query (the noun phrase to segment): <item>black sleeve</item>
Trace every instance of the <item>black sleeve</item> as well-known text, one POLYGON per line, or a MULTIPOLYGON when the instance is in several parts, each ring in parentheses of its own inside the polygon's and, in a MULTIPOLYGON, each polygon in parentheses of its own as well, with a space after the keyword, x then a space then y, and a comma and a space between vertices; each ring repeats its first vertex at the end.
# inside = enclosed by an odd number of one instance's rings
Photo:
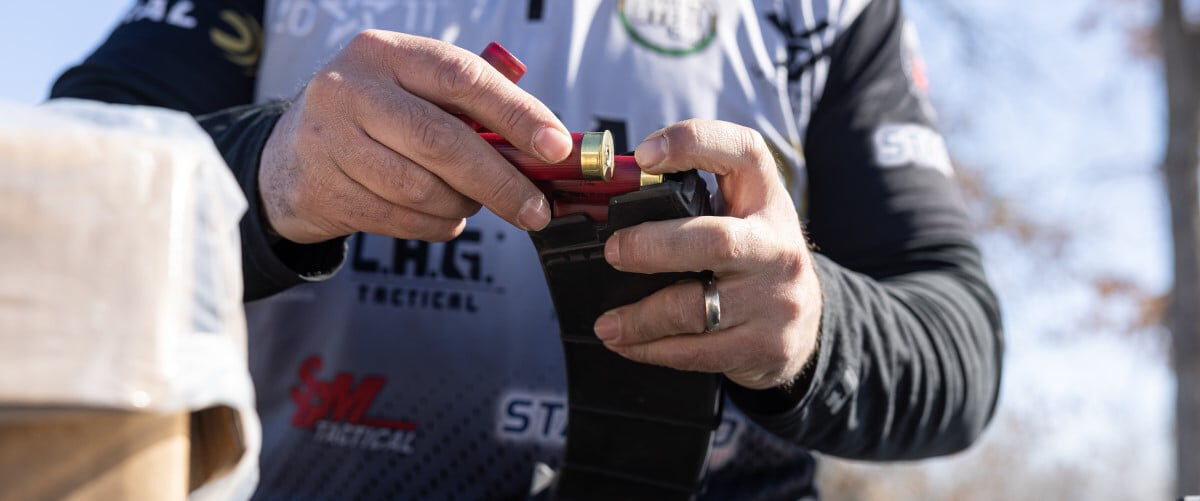
POLYGON ((817 352, 793 387, 754 391, 728 384, 733 401, 759 424, 806 447, 835 456, 883 460, 910 459, 951 453, 968 447, 991 419, 998 393, 1003 347, 998 302, 987 282, 940 136, 935 132, 922 95, 914 89, 899 0, 874 0, 830 49, 829 77, 805 138, 809 180, 809 231, 824 300, 817 352))
POLYGON ((346 252, 344 238, 313 245, 300 245, 267 236, 257 189, 258 164, 264 144, 285 107, 281 102, 252 105, 256 73, 262 48, 263 0, 141 0, 136 2, 107 40, 83 62, 67 70, 52 87, 50 98, 82 98, 112 103, 146 105, 190 112, 211 136, 242 187, 250 206, 240 224, 246 301, 264 297, 304 281, 321 280, 333 274, 341 266, 346 252))

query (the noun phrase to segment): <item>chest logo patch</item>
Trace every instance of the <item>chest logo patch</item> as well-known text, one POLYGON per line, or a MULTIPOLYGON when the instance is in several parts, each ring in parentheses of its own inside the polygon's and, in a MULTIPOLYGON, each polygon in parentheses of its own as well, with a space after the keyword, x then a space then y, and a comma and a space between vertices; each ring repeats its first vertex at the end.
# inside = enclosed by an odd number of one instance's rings
POLYGON ((617 10, 618 15, 627 33, 634 42, 659 54, 672 57, 683 57, 701 52, 710 45, 716 34, 718 8, 713 0, 619 0, 617 10))
POLYGON ((341 372, 326 380, 319 379, 318 373, 324 364, 321 356, 313 355, 301 362, 298 377, 301 382, 290 389, 290 395, 295 406, 295 411, 291 419, 291 426, 304 430, 313 430, 315 441, 343 447, 409 454, 413 453, 418 425, 413 421, 367 417, 367 413, 387 382, 383 376, 367 375, 360 378, 349 372, 341 372))

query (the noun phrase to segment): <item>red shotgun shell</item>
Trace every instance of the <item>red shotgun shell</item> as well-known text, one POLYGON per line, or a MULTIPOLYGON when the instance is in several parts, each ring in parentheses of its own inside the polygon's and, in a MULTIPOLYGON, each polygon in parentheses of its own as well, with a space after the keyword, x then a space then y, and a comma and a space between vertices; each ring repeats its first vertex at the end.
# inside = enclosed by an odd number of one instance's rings
POLYGON ((582 202, 607 204, 610 198, 616 196, 632 192, 646 186, 660 183, 664 180, 662 174, 650 174, 641 170, 633 156, 620 155, 614 157, 614 174, 609 182, 589 181, 548 181, 537 183, 554 200, 576 203, 582 202))
POLYGON ((497 42, 493 41, 484 49, 480 56, 509 80, 514 83, 518 82, 526 72, 526 67, 519 59, 497 42))
MULTIPOLYGON (((516 83, 522 78, 526 71, 526 66, 514 55, 497 42, 493 41, 480 53, 480 57, 497 70, 511 82, 516 83)), ((457 117, 477 132, 485 132, 486 128, 465 114, 456 114, 457 117)))
POLYGON ((613 142, 612 137, 608 130, 603 132, 572 133, 573 146, 571 154, 565 160, 552 164, 548 164, 537 158, 518 149, 498 134, 492 133, 481 133, 480 137, 489 143, 504 157, 530 179, 534 181, 573 180, 584 180, 607 181, 612 178, 614 165, 613 142))

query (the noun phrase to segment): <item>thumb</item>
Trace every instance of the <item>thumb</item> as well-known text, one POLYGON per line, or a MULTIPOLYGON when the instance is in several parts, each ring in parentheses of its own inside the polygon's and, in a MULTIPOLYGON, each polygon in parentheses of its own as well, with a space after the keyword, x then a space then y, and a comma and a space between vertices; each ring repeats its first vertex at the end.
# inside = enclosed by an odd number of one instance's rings
POLYGON ((643 170, 650 173, 669 173, 697 169, 716 174, 731 216, 744 218, 767 210, 783 201, 790 207, 790 199, 779 175, 774 158, 761 135, 753 129, 725 121, 691 119, 668 126, 648 136, 635 150, 636 161, 643 170))

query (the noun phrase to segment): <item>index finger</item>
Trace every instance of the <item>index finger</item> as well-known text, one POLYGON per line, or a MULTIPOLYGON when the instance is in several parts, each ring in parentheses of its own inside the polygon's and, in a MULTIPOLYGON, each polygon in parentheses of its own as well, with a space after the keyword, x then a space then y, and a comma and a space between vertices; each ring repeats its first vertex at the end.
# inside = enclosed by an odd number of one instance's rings
POLYGON ((427 38, 395 33, 390 42, 396 48, 391 54, 402 54, 401 58, 392 57, 388 66, 399 85, 415 95, 448 109, 458 110, 504 137, 516 147, 549 163, 561 161, 571 153, 572 145, 568 130, 548 108, 536 98, 520 88, 476 54, 444 42, 427 38))
POLYGON ((606 260, 618 270, 639 273, 679 272, 711 270, 718 273, 751 271, 776 261, 780 256, 773 246, 765 245, 759 234, 747 220, 731 217, 704 216, 644 223, 617 231, 609 237, 604 250, 606 260))
POLYGON ((437 176, 461 194, 485 206, 498 216, 523 229, 539 230, 548 224, 551 216, 548 204, 541 191, 477 134, 458 118, 429 102, 413 96, 403 89, 394 87, 390 89, 365 90, 356 103, 356 115, 367 135, 416 162, 437 176))

